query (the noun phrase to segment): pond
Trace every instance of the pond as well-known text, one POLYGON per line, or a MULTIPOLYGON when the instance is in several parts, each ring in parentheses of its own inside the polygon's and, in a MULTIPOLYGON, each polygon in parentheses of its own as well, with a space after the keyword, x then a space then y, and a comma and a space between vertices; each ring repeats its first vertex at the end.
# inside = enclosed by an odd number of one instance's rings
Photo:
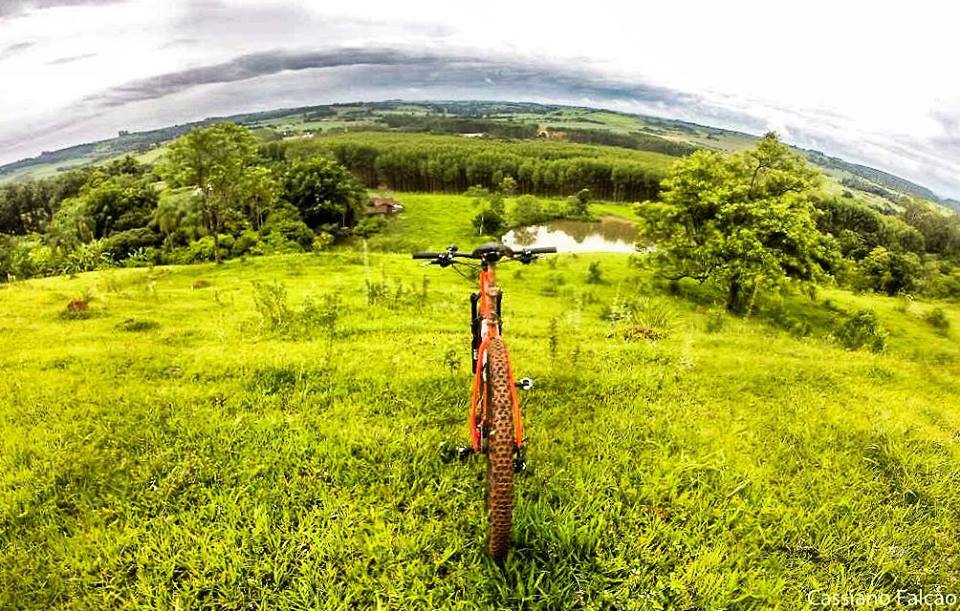
POLYGON ((543 225, 535 225, 511 230, 502 237, 502 243, 513 249, 555 246, 559 252, 620 252, 629 253, 636 252, 636 244, 638 233, 636 225, 629 221, 612 217, 604 217, 598 222, 592 222, 569 220, 558 220, 549 222, 543 225))

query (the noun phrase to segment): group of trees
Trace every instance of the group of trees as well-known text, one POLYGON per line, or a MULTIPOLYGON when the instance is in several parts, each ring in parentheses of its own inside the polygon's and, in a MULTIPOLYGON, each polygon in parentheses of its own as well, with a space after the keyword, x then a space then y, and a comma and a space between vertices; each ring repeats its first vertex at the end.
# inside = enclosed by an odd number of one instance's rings
POLYGON ((535 224, 557 217, 586 217, 590 199, 648 199, 639 209, 656 248, 653 255, 664 275, 674 280, 689 278, 722 286, 730 311, 747 312, 761 290, 830 277, 847 286, 891 294, 920 292, 960 298, 960 216, 912 200, 896 215, 884 214, 849 197, 828 197, 820 187, 822 176, 770 133, 753 149, 730 155, 700 150, 676 162, 661 183, 666 167, 658 156, 570 143, 482 141, 437 136, 382 134, 350 135, 303 141, 263 143, 243 127, 225 122, 196 128, 171 143, 167 154, 155 167, 144 166, 129 157, 100 166, 68 172, 54 178, 0 187, 0 278, 87 270, 106 263, 183 263, 246 254, 323 248, 339 234, 370 235, 383 219, 365 218, 365 184, 402 189, 468 191, 475 203, 473 223, 479 234, 495 234, 511 226, 535 224), (542 203, 531 194, 570 195, 565 201, 542 203))
POLYGON ((671 140, 652 134, 637 131, 629 133, 619 133, 608 130, 594 129, 577 129, 561 127, 549 127, 548 129, 562 132, 565 139, 571 142, 590 144, 595 144, 662 153, 673 156, 686 156, 698 149, 694 146, 683 142, 671 140))
POLYGON ((665 276, 675 281, 686 278, 715 283, 725 291, 727 309, 740 314, 749 310, 761 289, 815 280, 831 275, 849 287, 894 295, 922 290, 938 295, 960 297, 960 281, 951 263, 960 256, 960 218, 922 203, 910 202, 898 217, 886 216, 851 199, 823 197, 820 187, 821 175, 770 133, 755 148, 732 156, 701 150, 678 162, 663 183, 660 201, 639 206, 650 236, 658 243, 654 256, 665 276))
POLYGON ((196 128, 172 143, 166 156, 156 167, 147 167, 129 157, 92 169, 70 172, 51 179, 7 186, 0 189, 0 278, 21 277, 51 273, 81 271, 102 265, 126 262, 180 263, 201 260, 218 260, 231 255, 323 248, 336 236, 363 225, 367 193, 357 179, 338 163, 323 157, 302 158, 291 163, 263 155, 259 141, 247 129, 228 123, 196 128))
POLYGON ((634 151, 556 142, 510 141, 410 134, 370 133, 366 134, 348 134, 311 140, 272 143, 269 154, 279 158, 329 154, 362 180, 369 187, 383 186, 398 190, 463 192, 475 185, 495 190, 508 175, 515 180, 517 193, 547 196, 566 196, 586 187, 597 198, 616 201, 639 201, 658 197, 660 181, 671 161, 669 157, 634 151))

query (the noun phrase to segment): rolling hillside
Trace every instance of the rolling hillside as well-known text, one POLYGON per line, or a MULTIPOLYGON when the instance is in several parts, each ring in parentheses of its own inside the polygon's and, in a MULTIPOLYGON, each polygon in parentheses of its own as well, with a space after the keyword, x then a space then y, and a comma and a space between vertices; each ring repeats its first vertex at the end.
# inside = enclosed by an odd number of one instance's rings
MULTIPOLYGON (((116 138, 44 153, 37 157, 0 166, 0 182, 42 177, 87 164, 114 158, 129 153, 150 156, 150 152, 199 125, 228 120, 256 129, 263 139, 298 138, 342 132, 380 130, 518 138, 547 138, 591 144, 602 144, 682 156, 698 148, 734 151, 754 145, 756 136, 686 122, 588 108, 505 102, 469 102, 449 101, 419 102, 385 101, 282 109, 206 119, 196 122, 143 132, 123 132, 116 138)), ((824 169, 828 174, 878 207, 896 206, 899 197, 916 197, 960 210, 956 202, 940 198, 929 189, 882 171, 809 150, 803 150, 809 160, 824 169)))
MULTIPOLYGON (((620 608, 809 608, 809 592, 916 593, 960 588, 960 505, 957 501, 960 355, 953 331, 946 334, 926 322, 924 314, 940 306, 955 329, 960 323, 955 304, 860 295, 834 289, 764 301, 750 319, 730 317, 692 283, 673 288, 659 284, 628 255, 567 255, 501 271, 506 328, 517 373, 538 381, 523 397, 531 467, 517 483, 516 549, 501 568, 483 554, 483 462, 448 462, 448 448, 464 440, 470 362, 467 296, 473 284, 446 270, 420 267, 405 254, 373 252, 358 242, 324 253, 235 259, 223 264, 120 269, 0 285, 0 501, 0 607, 9 608, 620 608), (889 336, 884 353, 845 350, 834 335, 841 324, 863 307, 874 309, 889 336), (91 297, 89 311, 70 313, 65 304, 82 294, 91 297), (657 338, 635 334, 636 325, 657 329, 657 338)), ((369 246, 385 251, 473 242, 469 199, 456 196, 397 193, 406 207, 369 246)), ((594 213, 632 215, 628 207, 605 204, 594 213)))

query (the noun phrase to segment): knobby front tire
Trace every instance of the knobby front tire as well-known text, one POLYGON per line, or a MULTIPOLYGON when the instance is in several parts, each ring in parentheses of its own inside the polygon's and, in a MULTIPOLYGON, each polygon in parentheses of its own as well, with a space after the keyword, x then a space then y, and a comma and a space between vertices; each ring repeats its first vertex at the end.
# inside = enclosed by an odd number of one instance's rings
POLYGON ((511 386, 506 350, 503 340, 498 337, 490 340, 486 352, 486 401, 484 419, 487 429, 488 446, 487 451, 487 504, 489 524, 488 552, 494 559, 501 560, 510 548, 512 532, 513 482, 514 471, 513 460, 515 443, 511 386))

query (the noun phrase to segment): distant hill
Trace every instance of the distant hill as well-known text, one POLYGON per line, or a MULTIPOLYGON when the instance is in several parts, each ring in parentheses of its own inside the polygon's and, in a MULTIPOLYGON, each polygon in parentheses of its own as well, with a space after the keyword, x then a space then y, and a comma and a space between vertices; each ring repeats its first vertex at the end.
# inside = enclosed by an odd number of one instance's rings
MULTIPOLYGON (((700 148, 719 150, 738 150, 753 145, 757 136, 688 122, 591 108, 512 102, 464 101, 440 101, 410 102, 390 100, 381 102, 337 104, 280 109, 209 118, 194 122, 141 132, 121 131, 117 137, 96 142, 81 144, 0 166, 0 182, 40 177, 127 154, 142 154, 182 135, 197 126, 228 120, 259 130, 267 138, 295 137, 323 133, 363 130, 388 130, 517 138, 544 137, 646 150, 679 156, 700 148)), ((812 163, 825 169, 845 186, 899 205, 908 197, 920 197, 960 211, 960 201, 940 198, 930 189, 889 173, 812 150, 800 149, 812 163)))
POLYGON ((839 158, 826 155, 820 151, 806 150, 807 157, 813 163, 822 167, 849 173, 892 191, 945 204, 952 200, 941 199, 934 192, 927 188, 897 176, 868 166, 847 162, 839 158))

